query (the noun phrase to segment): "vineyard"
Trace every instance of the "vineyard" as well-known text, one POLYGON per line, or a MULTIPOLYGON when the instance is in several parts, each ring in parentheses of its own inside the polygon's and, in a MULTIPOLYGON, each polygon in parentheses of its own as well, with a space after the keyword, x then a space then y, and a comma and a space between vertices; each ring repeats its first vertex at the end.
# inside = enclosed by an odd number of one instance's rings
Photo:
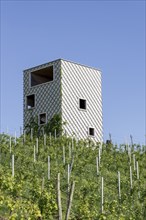
POLYGON ((54 137, 50 135, 37 138, 29 135, 22 136, 18 138, 3 134, 0 137, 0 219, 3 220, 34 220, 42 220, 96 220, 100 219, 115 220, 142 220, 146 219, 146 155, 145 146, 123 144, 119 146, 114 145, 111 143, 94 143, 89 140, 78 140, 74 138, 60 137, 54 137))

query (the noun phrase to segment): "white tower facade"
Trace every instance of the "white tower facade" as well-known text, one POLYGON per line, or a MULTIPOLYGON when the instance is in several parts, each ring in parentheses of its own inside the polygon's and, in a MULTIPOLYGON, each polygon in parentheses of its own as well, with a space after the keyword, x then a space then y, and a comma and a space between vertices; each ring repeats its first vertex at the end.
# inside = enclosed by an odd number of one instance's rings
POLYGON ((28 69, 24 71, 24 79, 23 84, 24 88, 23 95, 24 93, 23 119, 24 129, 32 117, 38 116, 38 125, 43 126, 50 119, 56 114, 61 113, 63 122, 66 122, 66 125, 64 125, 63 129, 68 136, 74 135, 81 139, 89 138, 97 141, 101 141, 103 137, 102 124, 102 88, 101 71, 94 68, 72 62, 60 59, 54 61, 28 69))

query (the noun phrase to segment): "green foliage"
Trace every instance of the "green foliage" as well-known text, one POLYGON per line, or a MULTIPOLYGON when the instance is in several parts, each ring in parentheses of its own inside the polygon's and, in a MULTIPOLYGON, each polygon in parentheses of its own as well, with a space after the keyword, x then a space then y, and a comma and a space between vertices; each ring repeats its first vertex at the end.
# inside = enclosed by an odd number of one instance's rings
POLYGON ((56 130, 56 136, 60 136, 61 135, 63 130, 62 127, 65 123, 66 122, 62 122, 62 118, 61 114, 55 114, 52 118, 44 127, 45 133, 47 134, 51 133, 54 134, 56 130))
MULTIPOLYGON (((131 158, 134 153, 139 164, 140 178, 138 181, 136 170, 134 172, 133 160, 131 159, 131 165, 125 145, 118 147, 111 144, 108 146, 103 143, 102 147, 101 162, 99 168, 99 175, 97 175, 96 164, 96 157, 98 156, 100 143, 94 143, 90 141, 79 141, 61 136, 57 138, 47 136, 46 145, 44 145, 44 139, 40 136, 38 143, 38 152, 36 152, 36 160, 34 163, 34 146, 36 142, 35 136, 30 142, 30 135, 26 135, 26 141, 23 140, 23 136, 17 139, 17 144, 14 143, 14 137, 12 140, 11 153, 10 150, 9 136, 4 134, 0 136, 0 219, 8 220, 34 220, 53 220, 58 219, 57 190, 57 174, 60 173, 61 181, 61 195, 63 215, 64 220, 67 207, 68 197, 68 187, 70 187, 72 181, 76 181, 70 216, 71 220, 96 220, 101 219, 114 220, 143 220, 146 216, 146 191, 145 187, 146 173, 146 156, 143 148, 136 145, 131 151, 131 158), (104 209, 101 214, 101 179, 102 175, 104 179, 104 209), (117 172, 120 171, 121 177, 121 199, 118 198, 118 181, 117 172), (12 153, 15 157, 15 176, 12 178, 12 165, 11 163, 12 153), (133 190, 130 189, 129 165, 132 166, 133 190), (67 172, 68 164, 72 167, 70 175, 70 185, 67 184, 67 172), (51 166, 50 180, 48 180, 48 155, 50 156, 51 166), (63 145, 65 150, 65 164, 63 158, 63 145)), ((50 124, 48 128, 52 130, 57 129, 59 118, 57 117, 50 124)))
POLYGON ((25 127, 27 134, 30 134, 31 132, 31 128, 33 131, 33 136, 39 136, 43 134, 45 132, 47 134, 52 133, 54 135, 56 131, 56 136, 60 136, 62 134, 63 130, 62 126, 66 124, 66 122, 62 122, 62 118, 61 114, 54 114, 54 116, 44 125, 40 125, 39 127, 38 122, 38 118, 37 116, 33 117, 33 115, 30 120, 30 123, 25 127))
POLYGON ((40 126, 38 124, 38 116, 33 117, 33 115, 30 119, 29 125, 28 123, 25 128, 25 129, 28 135, 29 134, 31 133, 31 129, 33 129, 33 135, 36 136, 38 135, 40 130, 40 126))

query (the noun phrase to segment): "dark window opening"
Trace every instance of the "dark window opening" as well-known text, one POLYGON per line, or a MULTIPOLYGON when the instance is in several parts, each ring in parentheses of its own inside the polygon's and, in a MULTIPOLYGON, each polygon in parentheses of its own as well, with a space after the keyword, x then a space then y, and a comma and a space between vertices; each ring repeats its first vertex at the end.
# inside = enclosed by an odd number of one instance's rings
POLYGON ((86 109, 86 100, 82 99, 79 99, 79 108, 82 109, 86 109))
POLYGON ((41 125, 46 123, 46 113, 42 113, 44 114, 40 114, 39 117, 39 124, 41 125))
POLYGON ((31 72, 31 86, 34 86, 45 83, 52 81, 53 81, 53 66, 49 66, 49 67, 38 70, 31 72))
POLYGON ((94 136, 94 128, 89 128, 89 135, 94 136))
POLYGON ((27 96, 27 101, 26 99, 27 105, 27 109, 30 109, 35 107, 35 95, 34 94, 32 95, 27 96))

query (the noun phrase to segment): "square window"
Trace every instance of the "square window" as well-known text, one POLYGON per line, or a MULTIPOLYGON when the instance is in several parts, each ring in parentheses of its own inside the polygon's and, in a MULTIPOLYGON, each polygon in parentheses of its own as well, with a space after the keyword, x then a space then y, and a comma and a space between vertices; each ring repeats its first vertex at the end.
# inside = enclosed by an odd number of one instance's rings
POLYGON ((94 136, 94 128, 89 128, 89 134, 90 136, 94 136))
POLYGON ((35 95, 33 94, 34 95, 30 95, 26 97, 26 101, 27 109, 30 109, 35 107, 35 95))
POLYGON ((86 100, 84 99, 79 99, 79 108, 82 109, 86 110, 86 100))
POLYGON ((46 124, 46 113, 42 113, 44 114, 40 114, 39 117, 39 124, 42 125, 42 124, 46 124))

